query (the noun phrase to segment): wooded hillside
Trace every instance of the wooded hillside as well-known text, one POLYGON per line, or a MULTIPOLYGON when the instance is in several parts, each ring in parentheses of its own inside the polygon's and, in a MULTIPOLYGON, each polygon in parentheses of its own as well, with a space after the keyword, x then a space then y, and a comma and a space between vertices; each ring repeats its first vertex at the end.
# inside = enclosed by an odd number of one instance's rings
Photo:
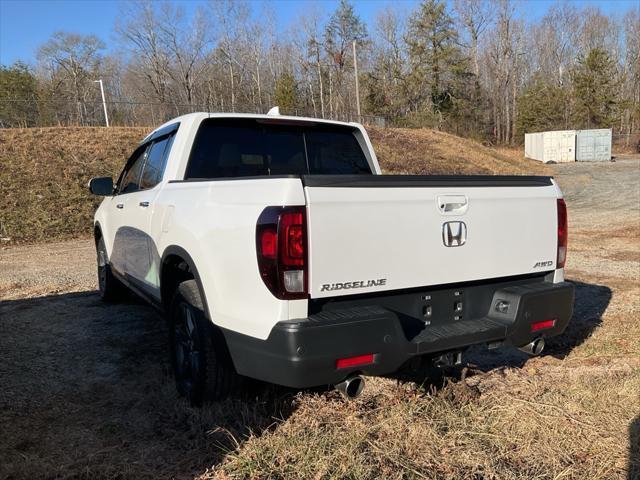
POLYGON ((640 8, 605 14, 595 6, 562 1, 552 4, 511 0, 424 0, 412 10, 402 1, 381 8, 368 25, 360 17, 357 3, 342 0, 334 11, 326 11, 323 4, 311 5, 285 27, 277 21, 276 5, 227 0, 205 3, 187 12, 179 1, 124 2, 109 45, 97 36, 58 32, 39 48, 35 62, 0 68, 0 126, 104 125, 100 88, 94 81, 103 78, 108 113, 114 125, 157 125, 168 118, 192 111, 264 112, 276 104, 286 113, 347 120, 364 120, 395 126, 432 128, 494 143, 522 143, 523 132, 571 128, 613 128, 615 141, 637 143, 640 130, 640 8), (532 15, 530 9, 546 9, 544 15, 532 15), (360 91, 356 97, 356 58, 360 91))

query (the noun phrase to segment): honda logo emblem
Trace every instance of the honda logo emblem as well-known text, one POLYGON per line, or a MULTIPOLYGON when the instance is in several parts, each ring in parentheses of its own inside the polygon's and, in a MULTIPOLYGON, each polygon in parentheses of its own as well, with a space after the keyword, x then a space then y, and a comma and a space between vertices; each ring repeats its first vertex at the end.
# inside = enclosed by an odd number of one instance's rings
POLYGON ((467 228, 465 223, 460 221, 454 221, 450 222, 443 223, 443 230, 442 232, 443 242, 446 247, 456 247, 464 245, 466 243, 467 233, 467 228))

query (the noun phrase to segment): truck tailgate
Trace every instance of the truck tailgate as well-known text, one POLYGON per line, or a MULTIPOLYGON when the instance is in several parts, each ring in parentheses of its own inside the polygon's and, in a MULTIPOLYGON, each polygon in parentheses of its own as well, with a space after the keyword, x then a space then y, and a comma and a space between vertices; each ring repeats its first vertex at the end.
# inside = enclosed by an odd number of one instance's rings
POLYGON ((556 263, 557 235, 557 199, 560 191, 549 177, 453 176, 312 176, 303 176, 307 206, 309 241, 309 293, 312 298, 332 297, 504 277, 554 270, 556 263))

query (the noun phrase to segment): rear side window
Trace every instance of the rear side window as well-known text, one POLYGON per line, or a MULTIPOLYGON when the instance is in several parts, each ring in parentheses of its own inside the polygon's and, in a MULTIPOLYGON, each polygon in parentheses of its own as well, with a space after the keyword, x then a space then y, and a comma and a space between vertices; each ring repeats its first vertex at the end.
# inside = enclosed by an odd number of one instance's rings
POLYGON ((348 127, 327 125, 291 125, 273 124, 254 119, 211 119, 203 121, 195 138, 184 179, 199 178, 203 179, 216 178, 273 175, 326 174, 372 174, 364 152, 354 135, 355 129, 348 127))
POLYGON ((140 189, 146 189, 152 188, 159 183, 162 179, 166 165, 167 158, 171 148, 175 134, 172 134, 154 141, 147 155, 147 159, 145 163, 140 182, 140 189))

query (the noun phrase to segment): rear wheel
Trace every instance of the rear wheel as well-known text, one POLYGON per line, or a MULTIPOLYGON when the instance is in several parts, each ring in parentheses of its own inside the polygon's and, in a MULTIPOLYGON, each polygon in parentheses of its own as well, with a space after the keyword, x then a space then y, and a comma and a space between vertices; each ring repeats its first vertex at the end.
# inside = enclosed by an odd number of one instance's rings
POLYGON ((126 288, 113 274, 110 267, 104 241, 101 236, 97 246, 97 267, 99 291, 102 300, 109 302, 115 302, 123 299, 127 293, 126 288))
POLYGON ((171 303, 169 313, 171 358, 177 387, 179 394, 186 397, 192 405, 201 405, 204 399, 217 400, 228 396, 237 386, 239 378, 232 365, 225 348, 224 341, 216 336, 212 325, 204 314, 203 302, 195 280, 187 280, 179 285, 171 303))

